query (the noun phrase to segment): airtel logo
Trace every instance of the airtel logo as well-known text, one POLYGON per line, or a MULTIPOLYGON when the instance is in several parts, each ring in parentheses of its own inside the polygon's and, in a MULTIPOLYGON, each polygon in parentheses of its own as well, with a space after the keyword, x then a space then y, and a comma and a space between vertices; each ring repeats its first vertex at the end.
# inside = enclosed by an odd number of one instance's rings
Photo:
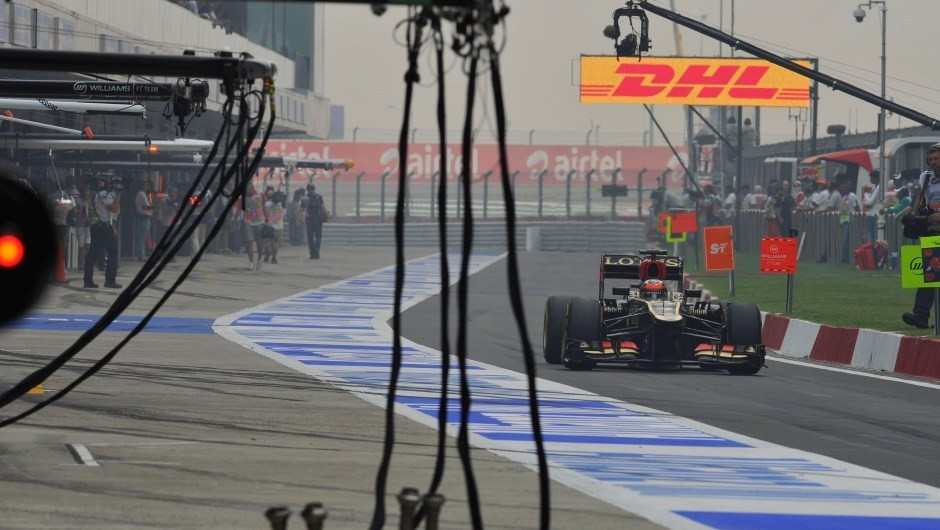
POLYGON ((776 245, 772 245, 769 247, 769 251, 773 253, 775 253, 779 252, 779 247, 776 245))
POLYGON ((73 84, 73 91, 78 95, 83 95, 87 93, 88 87, 87 83, 81 82, 77 82, 73 84))
POLYGON ((710 246, 710 254, 724 254, 728 246, 728 243, 715 243, 710 246))

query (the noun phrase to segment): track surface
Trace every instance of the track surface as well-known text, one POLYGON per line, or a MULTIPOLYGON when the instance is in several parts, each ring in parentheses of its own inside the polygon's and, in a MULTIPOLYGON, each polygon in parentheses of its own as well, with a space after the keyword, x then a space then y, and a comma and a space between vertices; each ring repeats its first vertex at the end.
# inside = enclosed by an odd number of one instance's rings
MULTIPOLYGON (((545 299, 551 295, 596 296, 598 256, 552 253, 524 253, 520 256, 528 329, 539 359, 538 376, 632 403, 658 409, 752 437, 827 456, 930 485, 940 486, 940 465, 935 456, 940 453, 940 422, 935 409, 940 390, 768 360, 769 367, 752 377, 734 377, 723 372, 711 373, 692 368, 677 372, 660 372, 603 366, 591 372, 573 372, 541 361, 542 322, 545 299)), ((470 350, 472 359, 523 372, 519 342, 508 303, 505 263, 500 263, 471 277, 470 350)), ((434 297, 410 309, 405 316, 404 335, 412 341, 437 348, 440 334, 426 323, 439 321, 439 297, 434 297)))

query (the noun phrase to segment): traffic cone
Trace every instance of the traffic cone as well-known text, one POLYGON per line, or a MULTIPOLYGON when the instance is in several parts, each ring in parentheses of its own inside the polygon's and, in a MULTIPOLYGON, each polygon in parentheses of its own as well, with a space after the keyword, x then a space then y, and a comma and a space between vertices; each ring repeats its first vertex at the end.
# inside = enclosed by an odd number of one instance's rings
POLYGON ((64 253, 61 240, 57 241, 57 248, 56 269, 52 281, 54 283, 68 283, 65 273, 64 253))

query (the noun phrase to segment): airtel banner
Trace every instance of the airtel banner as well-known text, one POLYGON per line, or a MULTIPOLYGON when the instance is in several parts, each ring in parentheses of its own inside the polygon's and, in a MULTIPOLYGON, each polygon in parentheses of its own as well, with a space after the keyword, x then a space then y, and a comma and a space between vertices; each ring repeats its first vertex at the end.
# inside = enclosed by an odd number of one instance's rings
MULTIPOLYGON (((667 147, 548 146, 511 145, 507 147, 510 173, 518 171, 517 185, 537 183, 539 174, 545 171, 544 181, 546 185, 564 184, 569 173, 574 170, 573 182, 583 182, 586 175, 593 169, 591 180, 600 183, 610 183, 615 169, 621 169, 616 183, 635 187, 640 170, 647 169, 643 181, 644 188, 653 188, 662 174, 667 171, 667 186, 680 186, 684 176, 681 166, 667 147)), ((272 140, 268 142, 267 154, 271 156, 288 156, 300 159, 353 159, 356 166, 348 173, 353 176, 364 172, 363 181, 378 181, 386 171, 395 179, 399 168, 399 154, 397 143, 368 143, 272 140)), ((454 180, 462 165, 461 145, 449 145, 443 157, 439 154, 438 144, 418 143, 410 146, 407 167, 413 181, 428 181, 444 164, 449 180, 454 180)), ((487 172, 493 172, 490 182, 495 182, 500 178, 498 148, 496 144, 481 144, 473 147, 471 162, 475 180, 480 181, 487 172)), ((300 173, 304 178, 309 173, 300 173)))
MULTIPOLYGON (((615 57, 603 56, 581 56, 580 102, 586 103, 673 104, 715 106, 728 105, 739 106, 808 107, 810 102, 810 88, 809 79, 767 61, 758 59, 720 58, 677 58, 643 57, 642 61, 630 58, 619 60, 615 57)), ((808 60, 793 61, 807 68, 812 67, 808 60)))

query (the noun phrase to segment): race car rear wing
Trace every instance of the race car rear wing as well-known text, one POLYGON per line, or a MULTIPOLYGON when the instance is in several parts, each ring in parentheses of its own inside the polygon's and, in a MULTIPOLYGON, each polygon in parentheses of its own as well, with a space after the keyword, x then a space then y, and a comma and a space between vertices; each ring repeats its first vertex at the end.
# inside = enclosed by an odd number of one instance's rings
MULTIPOLYGON (((606 279, 641 279, 641 264, 651 258, 634 255, 602 255, 600 270, 599 299, 604 299, 604 283, 606 279)), ((676 256, 664 256, 655 258, 665 264, 665 276, 660 279, 668 281, 682 281, 683 273, 684 259, 676 256)))

